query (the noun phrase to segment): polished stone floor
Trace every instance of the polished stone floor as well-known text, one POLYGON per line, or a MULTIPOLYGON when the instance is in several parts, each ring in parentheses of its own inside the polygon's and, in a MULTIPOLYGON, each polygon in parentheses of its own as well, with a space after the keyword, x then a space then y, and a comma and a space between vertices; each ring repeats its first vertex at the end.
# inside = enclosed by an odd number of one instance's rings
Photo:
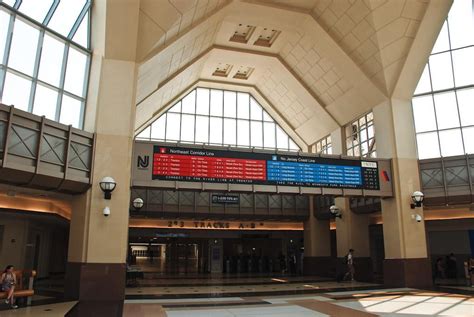
POLYGON ((33 306, 12 310, 0 302, 0 317, 24 316, 65 316, 70 317, 81 316, 94 317, 123 316, 136 317, 140 316, 197 317, 288 317, 333 316, 474 316, 474 288, 454 285, 448 289, 438 287, 433 290, 419 290, 406 288, 390 289, 378 284, 345 281, 341 283, 314 276, 283 276, 279 275, 267 276, 203 276, 198 275, 183 277, 179 276, 147 279, 140 281, 137 287, 126 288, 126 302, 50 302, 61 300, 54 290, 60 286, 51 282, 39 284, 42 295, 34 295, 33 306))
MULTIPOLYGON (((299 317, 322 316, 352 316, 356 317, 371 316, 474 316, 474 297, 470 295, 463 295, 451 293, 403 288, 399 289, 371 289, 352 291, 326 291, 312 295, 259 296, 239 297, 204 298, 185 297, 177 299, 126 299, 122 314, 109 315, 116 316, 136 317, 140 316, 175 317, 299 317)), ((65 302, 63 303, 22 308, 17 310, 1 311, 0 316, 4 317, 17 316, 38 316, 42 317, 71 316, 77 315, 69 313, 79 306, 76 302, 65 302)), ((109 316, 105 313, 98 313, 98 309, 103 309, 104 305, 90 306, 88 316, 109 316)))

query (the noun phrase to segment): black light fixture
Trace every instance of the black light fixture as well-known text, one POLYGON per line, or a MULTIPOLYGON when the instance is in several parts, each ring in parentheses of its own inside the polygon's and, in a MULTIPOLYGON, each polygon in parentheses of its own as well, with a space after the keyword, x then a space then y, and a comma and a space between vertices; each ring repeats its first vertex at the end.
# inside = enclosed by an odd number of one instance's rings
POLYGON ((114 190, 115 189, 117 184, 113 178, 109 176, 107 176, 102 179, 99 184, 101 189, 104 193, 104 199, 109 200, 111 199, 111 194, 114 190))
POLYGON ((132 206, 138 211, 143 207, 144 203, 143 199, 139 197, 138 197, 134 199, 132 203, 132 206))
POLYGON ((414 209, 418 207, 422 207, 424 199, 424 194, 420 191, 414 191, 411 197, 413 202, 411 204, 411 209, 414 209))
POLYGON ((331 205, 329 210, 332 217, 335 218, 342 218, 342 213, 340 209, 335 205, 331 205))

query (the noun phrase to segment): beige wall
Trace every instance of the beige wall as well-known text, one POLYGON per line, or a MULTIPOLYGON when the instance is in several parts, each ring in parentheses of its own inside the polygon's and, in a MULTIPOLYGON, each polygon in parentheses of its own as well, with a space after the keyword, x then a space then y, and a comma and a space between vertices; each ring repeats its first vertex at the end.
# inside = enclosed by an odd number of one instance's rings
POLYGON ((73 262, 104 263, 124 263, 126 258, 128 233, 129 207, 131 176, 131 162, 133 139, 133 130, 135 118, 135 99, 137 66, 135 62, 135 55, 138 21, 139 1, 118 0, 94 2, 93 13, 98 24, 92 26, 93 57, 85 127, 96 134, 96 142, 91 189, 86 193, 74 199, 70 235, 68 261, 73 262), (105 200, 98 183, 104 176, 112 176, 118 184, 110 200, 105 200), (103 209, 107 206, 112 211, 109 217, 103 217, 103 209))
POLYGON ((28 232, 28 222, 25 220, 18 220, 13 217, 9 217, 2 215, 0 218, 0 226, 3 226, 3 236, 2 243, 0 247, 0 269, 3 270, 8 265, 13 265, 17 268, 22 268, 24 265, 24 260, 25 248, 28 232))

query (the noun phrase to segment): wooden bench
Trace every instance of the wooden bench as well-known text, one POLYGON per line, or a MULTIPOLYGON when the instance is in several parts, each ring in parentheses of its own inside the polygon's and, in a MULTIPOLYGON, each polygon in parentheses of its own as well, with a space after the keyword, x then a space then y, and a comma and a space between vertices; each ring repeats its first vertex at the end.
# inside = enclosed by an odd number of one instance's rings
MULTIPOLYGON (((16 298, 27 298, 27 305, 31 305, 31 298, 34 294, 33 285, 34 278, 36 275, 36 270, 15 270, 14 272, 16 276, 17 284, 15 285, 14 296, 16 298)), ((7 297, 7 293, 0 291, 0 299, 4 299, 7 297)))

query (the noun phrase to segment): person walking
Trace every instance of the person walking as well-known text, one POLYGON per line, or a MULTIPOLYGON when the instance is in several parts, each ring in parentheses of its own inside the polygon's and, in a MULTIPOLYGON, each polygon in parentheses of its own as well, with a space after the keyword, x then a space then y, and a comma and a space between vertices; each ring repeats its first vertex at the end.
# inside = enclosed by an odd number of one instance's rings
POLYGON ((15 268, 11 265, 8 265, 3 272, 0 277, 1 292, 2 291, 7 293, 7 297, 5 300, 5 304, 10 304, 11 308, 15 309, 19 307, 15 304, 14 295, 14 291, 16 283, 16 276, 12 269, 15 268))
POLYGON ((354 281, 355 270, 353 261, 354 249, 349 249, 349 251, 345 258, 347 266, 347 271, 345 275, 344 276, 344 280, 346 280, 350 278, 350 281, 354 281))

